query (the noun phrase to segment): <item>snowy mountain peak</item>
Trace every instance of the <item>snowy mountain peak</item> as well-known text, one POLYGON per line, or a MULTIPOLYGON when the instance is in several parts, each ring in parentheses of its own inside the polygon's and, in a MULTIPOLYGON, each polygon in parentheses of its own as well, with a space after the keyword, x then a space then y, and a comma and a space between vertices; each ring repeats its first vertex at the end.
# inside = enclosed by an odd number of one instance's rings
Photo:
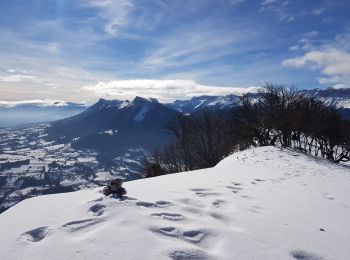
POLYGON ((154 103, 159 103, 157 99, 153 98, 146 98, 138 96, 136 96, 132 102, 133 104, 137 105, 141 105, 147 103, 151 103, 156 104, 154 103))
POLYGON ((99 101, 89 108, 92 108, 98 110, 108 109, 113 108, 117 108, 126 101, 120 100, 108 100, 101 98, 100 97, 99 101))
POLYGON ((139 122, 143 121, 149 111, 153 105, 158 104, 159 104, 158 100, 154 98, 145 98, 137 96, 136 96, 132 102, 129 104, 135 106, 138 111, 136 115, 135 115, 133 119, 135 122, 139 122))

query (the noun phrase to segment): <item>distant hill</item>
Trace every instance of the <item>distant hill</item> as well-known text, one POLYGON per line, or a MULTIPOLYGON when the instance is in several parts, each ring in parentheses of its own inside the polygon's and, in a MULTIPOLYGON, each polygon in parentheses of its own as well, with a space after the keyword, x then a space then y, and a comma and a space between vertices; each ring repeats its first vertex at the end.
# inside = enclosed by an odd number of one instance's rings
POLYGON ((31 101, 8 102, 0 101, 0 127, 8 127, 21 126, 29 124, 53 121, 72 116, 79 113, 83 111, 88 107, 84 106, 86 105, 68 102, 45 100, 29 100, 31 101))

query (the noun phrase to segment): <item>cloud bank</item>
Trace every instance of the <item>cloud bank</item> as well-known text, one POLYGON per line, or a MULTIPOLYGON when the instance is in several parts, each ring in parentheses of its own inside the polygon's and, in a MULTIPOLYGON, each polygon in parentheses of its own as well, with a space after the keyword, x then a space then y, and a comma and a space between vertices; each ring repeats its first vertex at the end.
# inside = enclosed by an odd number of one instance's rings
POLYGON ((190 80, 162 80, 140 79, 135 80, 117 80, 106 82, 100 82, 94 85, 82 87, 83 90, 93 92, 96 96, 100 97, 124 99, 127 98, 132 98, 136 96, 151 97, 156 98, 162 102, 169 102, 178 99, 188 99, 194 96, 207 95, 221 95, 234 94, 241 95, 248 92, 253 92, 257 91, 258 87, 239 88, 202 85, 190 80))
POLYGON ((34 99, 36 100, 31 100, 13 101, 0 101, 0 107, 8 107, 6 108, 24 105, 32 105, 44 107, 53 106, 60 107, 69 105, 68 104, 68 103, 64 101, 47 99, 34 99))

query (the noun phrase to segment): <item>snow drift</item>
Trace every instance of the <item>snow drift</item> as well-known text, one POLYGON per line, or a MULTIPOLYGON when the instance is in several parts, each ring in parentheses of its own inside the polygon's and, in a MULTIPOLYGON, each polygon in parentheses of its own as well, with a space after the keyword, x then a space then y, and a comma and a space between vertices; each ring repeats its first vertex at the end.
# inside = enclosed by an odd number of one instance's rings
POLYGON ((214 168, 134 181, 123 184, 128 191, 128 196, 123 199, 104 197, 101 193, 101 188, 70 193, 43 196, 25 200, 0 215, 0 258, 5 259, 350 259, 350 195, 350 168, 287 150, 282 150, 272 147, 264 147, 234 154, 224 160, 214 168))

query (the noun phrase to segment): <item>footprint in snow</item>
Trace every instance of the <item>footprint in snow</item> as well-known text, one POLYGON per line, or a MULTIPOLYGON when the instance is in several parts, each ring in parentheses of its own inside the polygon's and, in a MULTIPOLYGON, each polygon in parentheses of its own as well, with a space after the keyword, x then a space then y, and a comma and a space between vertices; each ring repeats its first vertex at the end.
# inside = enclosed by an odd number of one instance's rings
POLYGON ((242 198, 250 200, 254 200, 252 199, 254 198, 246 194, 242 194, 241 197, 242 198))
POLYGON ((335 198, 331 195, 326 193, 325 195, 324 193, 325 198, 326 198, 330 200, 335 200, 335 198))
POLYGON ((163 200, 159 201, 156 201, 156 206, 159 207, 163 207, 161 208, 167 207, 171 205, 171 203, 167 201, 161 201, 163 200))
POLYGON ((198 230, 189 230, 191 231, 186 231, 182 233, 183 238, 191 242, 196 243, 200 242, 205 236, 206 235, 202 232, 198 230))
POLYGON ((323 260, 324 258, 315 254, 307 252, 308 251, 300 250, 294 250, 291 252, 291 256, 295 259, 300 260, 323 260))
POLYGON ((158 233, 171 237, 178 237, 182 234, 181 233, 177 228, 173 227, 162 227, 164 228, 155 229, 151 230, 153 231, 157 233, 158 233))
POLYGON ((104 208, 105 210, 106 206, 101 204, 96 204, 92 206, 91 206, 88 211, 92 212, 95 216, 101 216, 104 212, 104 208))
POLYGON ((201 197, 216 196, 220 196, 223 194, 216 192, 196 192, 196 194, 195 192, 196 196, 201 197))
POLYGON ((175 221, 179 221, 184 219, 184 216, 180 214, 174 213, 169 213, 163 212, 161 213, 155 213, 151 214, 152 217, 156 217, 169 220, 175 221))
POLYGON ((216 200, 212 202, 212 205, 217 208, 221 207, 221 205, 227 201, 224 200, 216 200))
POLYGON ((173 237, 177 238, 193 243, 198 243, 202 241, 206 235, 206 234, 199 230, 194 230, 182 231, 179 229, 175 227, 162 227, 164 228, 154 229, 152 231, 169 237, 173 237))
POLYGON ((78 231, 97 224, 102 221, 101 220, 101 219, 92 218, 92 219, 79 220, 70 222, 67 223, 62 226, 65 229, 71 232, 73 232, 78 231))
POLYGON ((261 179, 255 179, 255 181, 260 182, 265 182, 267 180, 261 179))
POLYGON ((193 188, 189 190, 195 192, 196 195, 200 197, 214 196, 218 196, 223 195, 217 192, 213 192, 211 189, 207 188, 193 188))
POLYGON ((150 202, 146 202, 140 201, 141 202, 136 202, 136 205, 141 207, 150 208, 156 207, 156 204, 150 202))
POLYGON ((233 193, 237 193, 242 190, 242 187, 238 186, 225 186, 233 192, 233 193))
POLYGON ((163 208, 167 207, 171 205, 171 203, 167 201, 157 201, 154 203, 150 202, 138 201, 140 202, 136 202, 136 205, 140 207, 151 208, 158 207, 163 208))
POLYGON ((211 191, 211 189, 207 188, 193 188, 189 190, 192 190, 190 191, 198 192, 211 191))
POLYGON ((91 202, 98 202, 103 201, 103 197, 100 197, 100 198, 90 201, 91 202))
POLYGON ((44 239, 48 234, 50 230, 47 226, 43 226, 45 227, 41 227, 30 230, 20 235, 20 239, 22 239, 31 242, 38 242, 44 239))
POLYGON ((179 249, 171 252, 167 255, 173 260, 208 260, 213 259, 205 252, 201 250, 195 249, 179 249))
POLYGON ((216 220, 224 223, 230 222, 229 221, 226 216, 225 216, 222 214, 214 212, 212 212, 208 214, 210 215, 210 216, 216 220))

